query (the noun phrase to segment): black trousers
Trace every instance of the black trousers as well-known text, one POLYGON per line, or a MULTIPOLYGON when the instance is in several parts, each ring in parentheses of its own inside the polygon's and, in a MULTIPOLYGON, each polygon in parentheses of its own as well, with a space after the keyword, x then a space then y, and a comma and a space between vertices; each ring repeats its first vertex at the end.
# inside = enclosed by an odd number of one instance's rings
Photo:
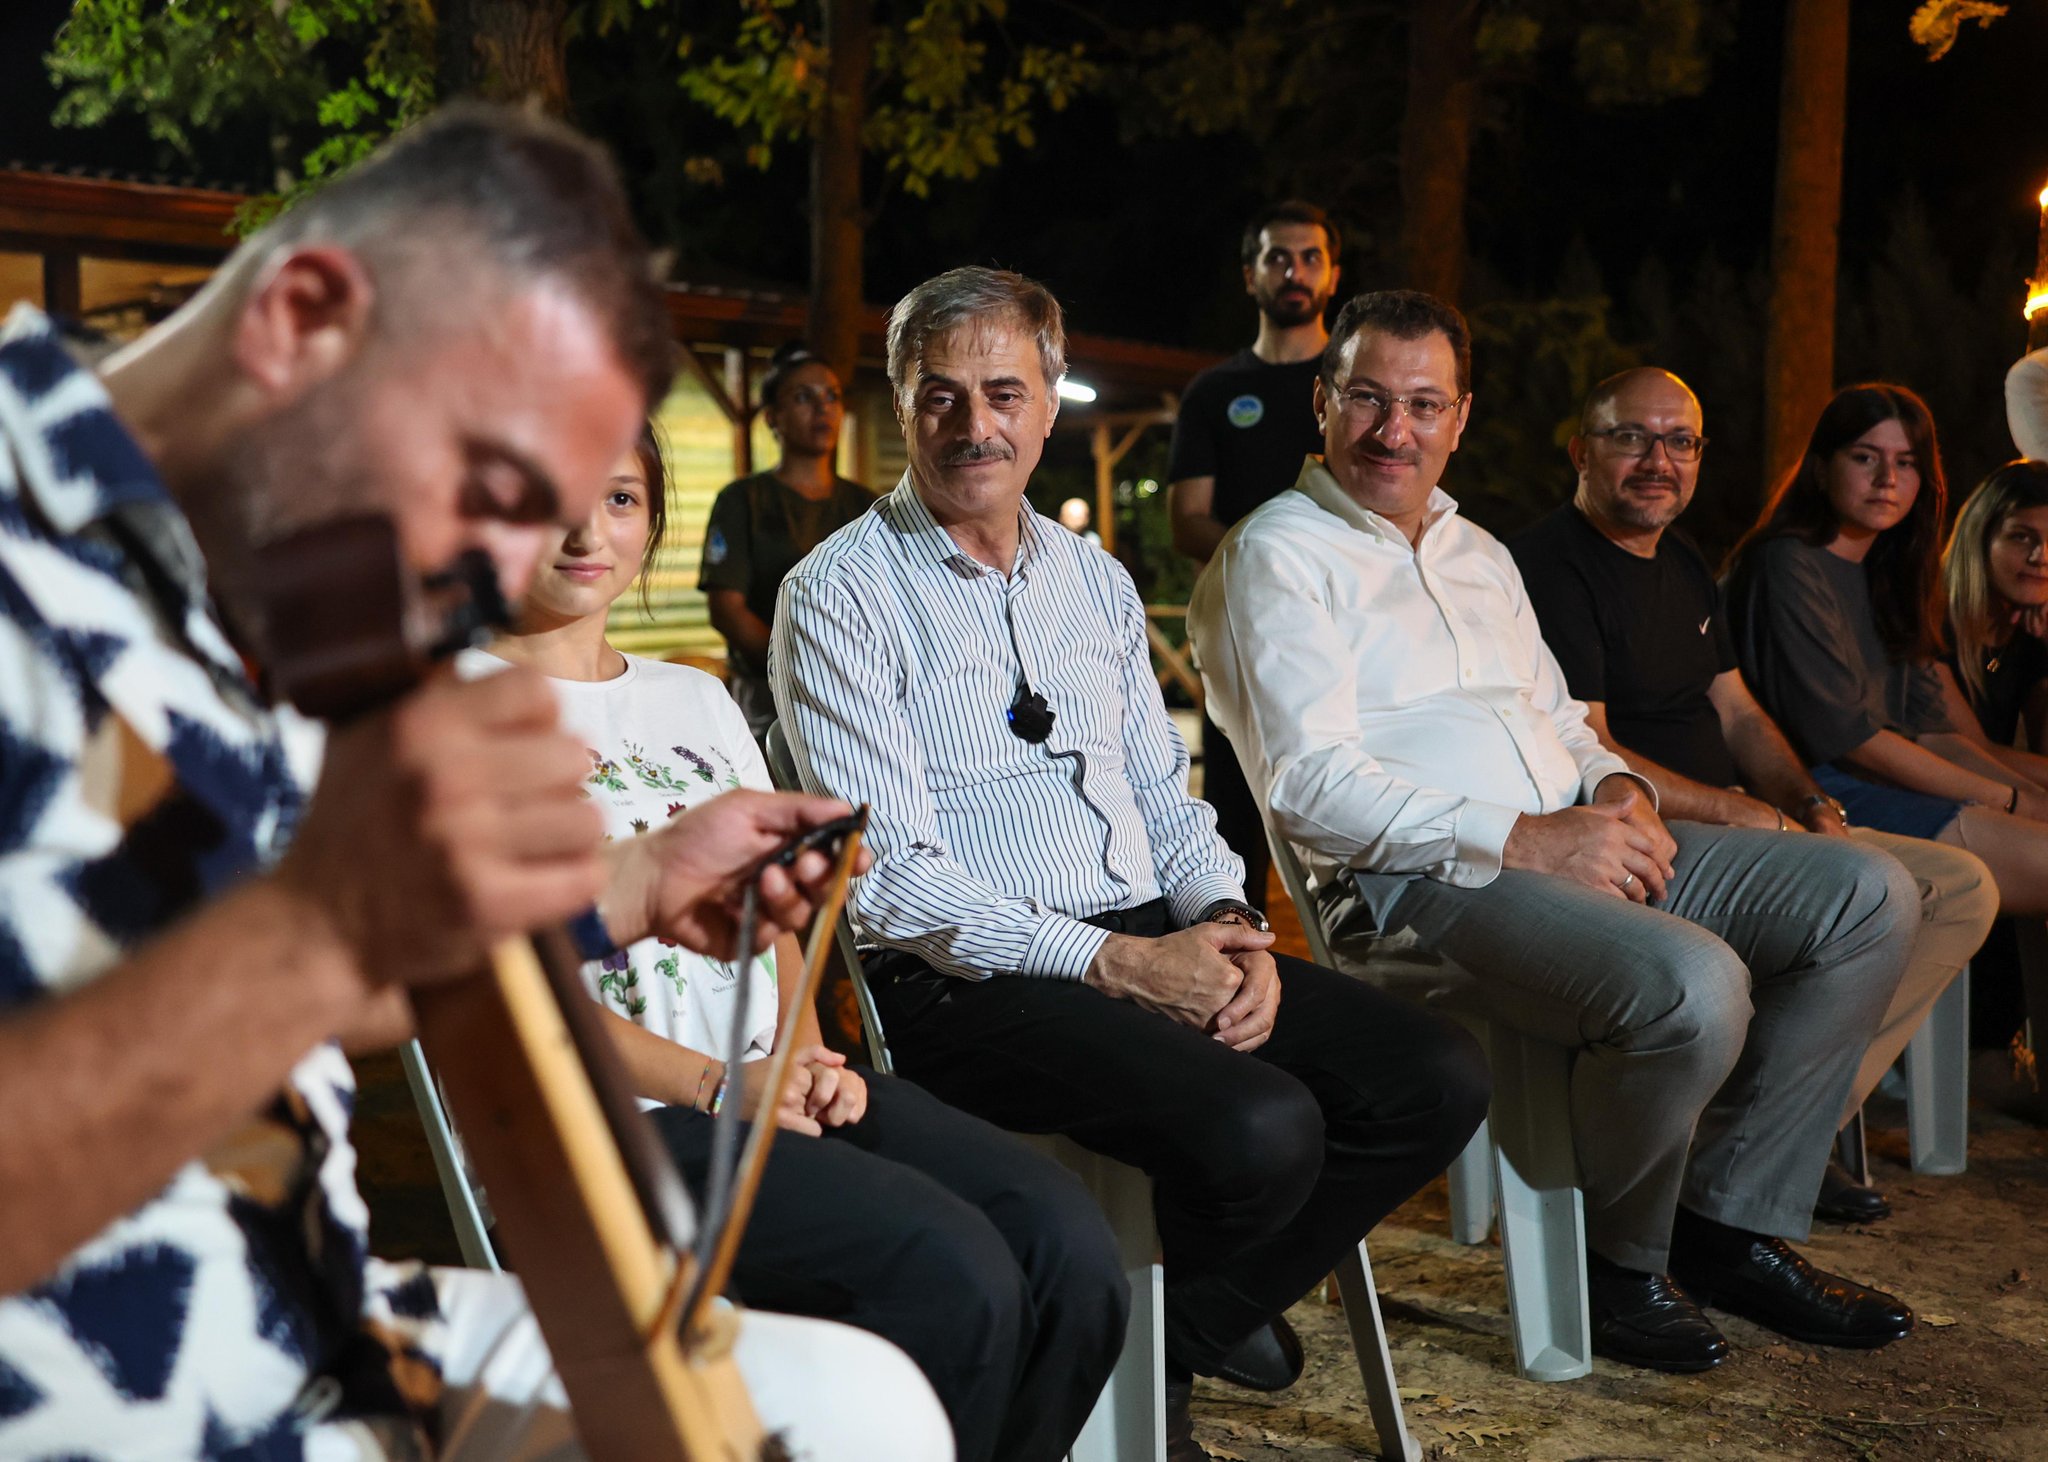
MULTIPOLYGON (((1383 1217, 1448 1165, 1483 1118, 1491 1084, 1481 1049, 1455 1022, 1306 961, 1276 957, 1283 991, 1273 1035, 1252 1054, 1239 1053, 1200 1031, 1070 981, 1010 976, 971 981, 939 975, 909 955, 891 951, 869 960, 869 976, 897 1068, 942 1099, 1014 1131, 1058 1133, 1150 1174, 1165 1267, 1168 1355, 1177 1366, 1206 1373, 1239 1341, 1300 1298, 1383 1217)), ((1164 901, 1095 921, 1141 936, 1167 933, 1164 901)))
MULTIPOLYGON (((738 1298, 758 1309, 841 1321, 884 1337, 909 1354, 930 1381, 953 1425, 960 1462, 1057 1462, 1077 1436, 1122 1348, 1130 1299, 1113 1236, 1087 1190, 1063 1168, 1004 1133, 939 1101, 910 1083, 861 1071, 869 1086, 869 1107, 861 1122, 817 1138, 785 1132, 777 1138, 734 1269, 738 1298)), ((712 1120, 690 1109, 664 1108, 650 1114, 692 1187, 701 1192, 711 1144, 712 1120)))
POLYGON ((1234 749, 1225 733, 1205 716, 1202 724, 1203 798, 1216 812, 1218 836, 1244 861, 1246 872, 1243 884, 1248 901, 1262 911, 1266 909, 1271 857, 1261 812, 1234 749))

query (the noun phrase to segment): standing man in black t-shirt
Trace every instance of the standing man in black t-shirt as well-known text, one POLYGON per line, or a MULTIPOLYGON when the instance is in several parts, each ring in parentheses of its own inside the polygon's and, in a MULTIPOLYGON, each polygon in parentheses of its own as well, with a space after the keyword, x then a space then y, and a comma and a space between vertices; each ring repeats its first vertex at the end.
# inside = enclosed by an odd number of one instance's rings
POLYGON ((842 385, 833 369, 801 343, 787 343, 775 352, 760 386, 760 412, 782 451, 777 467, 730 482, 716 497, 707 526, 698 586, 707 596, 710 620, 728 644, 727 684, 758 741, 776 717, 767 677, 767 654, 778 590, 789 571, 825 538, 866 511, 875 500, 868 488, 839 476, 835 467, 844 415, 842 385))
MULTIPOLYGON (((1668 530, 1693 498, 1706 441, 1700 402, 1683 381, 1665 371, 1639 367, 1594 386, 1568 450, 1579 478, 1575 498, 1509 542, 1546 641, 1600 740, 1656 786, 1664 818, 1857 838, 1898 857, 1922 888, 1922 922, 1911 962, 1859 1071, 1846 1120, 1904 1047, 1948 982, 1976 951, 1997 910, 1997 888, 1981 861, 1959 848, 1845 825, 1839 805, 1819 788, 1785 737, 1747 688, 1737 664, 1717 585, 1704 558, 1683 534, 1668 530)), ((1884 1197, 1831 1163, 1814 1211, 1818 1217, 1863 1223, 1890 1212, 1884 1197)))
MULTIPOLYGON (((1205 564, 1231 525, 1297 480, 1304 456, 1322 451, 1323 439, 1311 405, 1317 370, 1328 335, 1324 315, 1340 278, 1341 232, 1320 207, 1297 199, 1266 207, 1248 223, 1240 246, 1244 286, 1260 312, 1254 344, 1195 377, 1184 394, 1172 439, 1168 475, 1174 546, 1201 566, 1205 564)), ((1246 864, 1246 896, 1264 910, 1270 858, 1259 809, 1225 735, 1205 715, 1203 727, 1203 793, 1218 815, 1218 832, 1246 864)))

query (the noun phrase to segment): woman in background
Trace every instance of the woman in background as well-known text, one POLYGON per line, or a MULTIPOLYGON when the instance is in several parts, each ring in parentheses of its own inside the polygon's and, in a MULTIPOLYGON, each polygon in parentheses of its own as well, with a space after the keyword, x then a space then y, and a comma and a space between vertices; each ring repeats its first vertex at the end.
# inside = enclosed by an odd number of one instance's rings
POLYGON ((1902 386, 1872 384, 1844 388, 1822 411, 1803 455, 1732 556, 1728 584, 1729 616, 1745 678, 1851 823, 1961 845, 1985 860, 1998 884, 2003 915, 2030 917, 2048 915, 2048 790, 1957 730, 1937 663, 1943 614, 1938 544, 1946 494, 1933 421, 1922 399, 1902 386))
POLYGON ((767 651, 778 589, 787 573, 822 540, 863 513, 875 499, 867 489, 836 474, 835 464, 844 417, 843 387, 833 369, 799 342, 776 350, 759 387, 761 417, 779 442, 782 457, 773 469, 741 478, 723 488, 712 506, 698 583, 708 598, 711 622, 728 643, 728 685, 757 741, 776 717, 767 679, 767 651))
POLYGON ((2048 462, 2023 460, 2008 463, 1988 475, 1959 511, 1943 560, 1950 642, 1950 715, 1960 731, 2003 763, 2038 785, 2048 784, 2048 757, 2041 754, 2048 725, 2048 588, 2048 462), (2021 727, 2025 727, 2028 752, 2016 747, 2021 727))
MULTIPOLYGON (((650 938, 583 968, 636 1089, 694 1191, 703 1191, 715 1113, 726 1101, 786 1129, 769 1162, 733 1273, 739 1297, 756 1308, 839 1320, 890 1339, 924 1370, 952 1422, 960 1458, 1055 1462, 1078 1433, 1121 1348, 1130 1292, 1111 1236, 1096 1204, 1071 1174, 1018 1141, 898 1080, 855 1071, 822 1044, 814 1010, 800 1013, 788 1084, 771 1094, 761 1080, 801 964, 795 940, 787 936, 744 968, 650 938), (737 1067, 722 1063, 736 1002, 743 1007, 747 1046, 737 1067)), ((544 551, 523 603, 519 631, 494 641, 488 655, 528 666, 551 678, 566 728, 583 737, 592 761, 585 789, 604 814, 608 838, 629 838, 733 787, 769 788, 769 778, 747 722, 717 679, 691 668, 622 654, 606 640, 608 613, 653 558, 665 519, 666 473, 651 427, 615 472, 595 513, 544 551)))

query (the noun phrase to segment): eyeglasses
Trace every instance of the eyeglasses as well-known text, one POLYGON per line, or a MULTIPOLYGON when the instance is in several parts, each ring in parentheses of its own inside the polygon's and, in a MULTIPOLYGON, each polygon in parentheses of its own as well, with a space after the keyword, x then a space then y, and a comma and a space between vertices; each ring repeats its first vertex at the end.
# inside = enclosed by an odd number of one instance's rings
POLYGON ((1642 459, 1650 455, 1658 444, 1662 444, 1670 461, 1688 463, 1699 461, 1707 441, 1703 435, 1684 430, 1664 433, 1654 433, 1631 427, 1618 427, 1581 433, 1586 437, 1604 440, 1618 456, 1642 459))
POLYGON ((1373 426, 1386 419, 1396 404, 1404 408, 1412 425, 1419 430, 1427 431, 1439 425, 1466 400, 1469 392, 1448 400, 1426 395, 1398 395, 1370 388, 1352 387, 1336 393, 1339 403, 1373 426))

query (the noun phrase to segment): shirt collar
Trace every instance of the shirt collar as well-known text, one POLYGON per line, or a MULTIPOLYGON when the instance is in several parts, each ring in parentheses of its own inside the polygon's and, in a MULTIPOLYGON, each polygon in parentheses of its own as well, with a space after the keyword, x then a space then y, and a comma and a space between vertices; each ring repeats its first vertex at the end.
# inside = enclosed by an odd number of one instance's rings
MULTIPOLYGON (((914 486, 907 469, 896 487, 883 502, 882 513, 915 558, 968 575, 986 574, 997 571, 964 551, 936 520, 914 486)), ((1019 549, 1011 570, 1018 578, 1037 559, 1043 545, 1037 516, 1025 502, 1019 506, 1019 549)))
POLYGON ((0 433, 14 444, 13 456, 21 490, 58 534, 72 534, 126 506, 170 504, 169 496, 151 463, 117 417, 102 383, 66 353, 49 318, 31 305, 19 304, 0 328, 0 433))
MULTIPOLYGON (((1407 534, 1385 517, 1362 506, 1345 491, 1320 457, 1310 455, 1306 457, 1294 488, 1351 527, 1382 541, 1390 538, 1407 547, 1407 534)), ((1439 524, 1458 511, 1457 501, 1439 487, 1433 487, 1426 506, 1424 536, 1431 534, 1439 524)))

